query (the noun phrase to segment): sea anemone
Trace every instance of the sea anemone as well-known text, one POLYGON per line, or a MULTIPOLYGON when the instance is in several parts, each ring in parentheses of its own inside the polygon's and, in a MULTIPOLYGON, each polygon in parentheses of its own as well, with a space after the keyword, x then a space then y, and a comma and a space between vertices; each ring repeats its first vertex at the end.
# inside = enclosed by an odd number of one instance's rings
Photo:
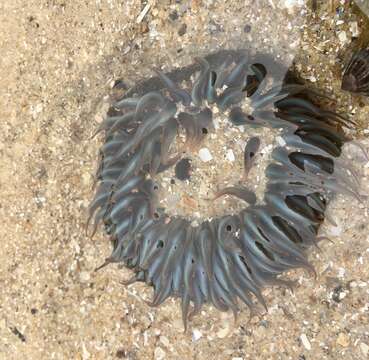
MULTIPOLYGON (((135 273, 126 284, 141 281, 153 286, 154 294, 150 305, 157 306, 170 297, 181 297, 183 322, 186 328, 188 318, 199 312, 203 304, 210 303, 222 312, 231 309, 236 315, 240 309, 239 301, 245 303, 254 315, 257 303, 267 307, 261 292, 264 287, 274 285, 291 286, 293 282, 280 278, 280 274, 290 269, 303 268, 314 274, 314 269, 307 259, 307 250, 322 240, 317 235, 318 228, 323 221, 327 203, 338 191, 359 197, 354 180, 346 170, 340 158, 342 146, 347 139, 342 127, 352 128, 354 123, 344 117, 315 105, 322 95, 294 81, 282 66, 262 55, 249 56, 245 50, 219 52, 196 60, 195 64, 168 74, 155 70, 158 76, 142 82, 113 104, 97 133, 104 132, 104 143, 100 151, 100 159, 96 179, 99 184, 89 210, 94 233, 98 224, 103 223, 113 245, 113 251, 100 268, 110 263, 122 263, 135 273), (186 218, 167 214, 165 209, 158 207, 158 188, 157 175, 178 163, 182 153, 173 154, 171 150, 180 129, 186 133, 186 144, 190 149, 201 144, 213 122, 212 106, 229 117, 229 126, 264 127, 279 129, 283 142, 272 151, 272 161, 266 169, 267 184, 263 200, 257 202, 254 193, 243 184, 221 190, 216 196, 227 194, 241 198, 248 204, 240 213, 208 219, 195 226, 186 218), (247 98, 252 110, 247 114, 242 107, 247 98), (182 88, 183 79, 187 81, 188 87, 182 88)), ((245 147, 245 168, 252 166, 252 158, 258 147, 258 140, 254 138, 245 147)))
POLYGON ((353 54, 350 60, 347 64, 345 68, 342 80, 342 89, 350 92, 357 93, 369 96, 369 49, 361 49, 353 54))

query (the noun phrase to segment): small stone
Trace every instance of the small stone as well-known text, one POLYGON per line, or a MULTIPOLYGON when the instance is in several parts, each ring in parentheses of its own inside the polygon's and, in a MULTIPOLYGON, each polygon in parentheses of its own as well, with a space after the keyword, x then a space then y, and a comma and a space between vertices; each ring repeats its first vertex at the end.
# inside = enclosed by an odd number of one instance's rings
POLYGON ((184 158, 177 163, 175 167, 175 174, 176 178, 182 181, 190 179, 192 167, 191 169, 191 159, 187 158, 184 158))
POLYGON ((91 185, 92 178, 90 173, 83 173, 82 176, 82 181, 83 185, 88 186, 90 183, 91 185))
POLYGON ((367 357, 369 353, 369 347, 368 345, 364 343, 360 343, 360 349, 362 353, 365 356, 363 357, 367 357))
POLYGON ((251 26, 248 24, 247 23, 244 27, 244 29, 243 29, 245 33, 249 33, 251 30, 251 26))
POLYGON ((227 323, 225 327, 220 329, 217 333, 217 337, 222 339, 228 336, 229 335, 231 330, 229 324, 227 323))
POLYGON ((311 346, 310 342, 307 337, 306 334, 301 334, 300 339, 302 343, 306 350, 310 351, 311 350, 311 346))
POLYGON ((42 112, 43 108, 43 104, 41 103, 40 103, 36 105, 35 108, 35 112, 38 113, 42 112))
POLYGON ((340 302, 346 297, 346 293, 342 286, 343 285, 338 285, 340 286, 335 287, 332 294, 332 298, 335 302, 339 303, 340 302))
POLYGON ((342 31, 338 33, 338 38, 341 44, 345 44, 347 41, 347 35, 345 31, 342 31))
POLYGON ((124 359, 126 357, 126 353, 125 350, 121 349, 119 349, 118 351, 117 349, 116 356, 116 357, 120 359, 124 359))
POLYGON ((80 274, 80 281, 83 282, 88 282, 90 280, 90 276, 89 272, 85 271, 82 271, 80 274))
POLYGON ((235 161, 235 156, 232 149, 228 149, 226 153, 226 158, 228 161, 233 162, 235 161))
POLYGON ((212 34, 221 32, 222 30, 222 29, 221 25, 217 23, 213 20, 210 20, 208 28, 209 28, 209 32, 212 34))
MULTIPOLYGON (((142 22, 139 27, 138 30, 141 34, 147 34, 150 30, 149 23, 148 25, 147 21, 142 21, 142 22)), ((134 47, 137 51, 140 47, 140 45, 136 43, 134 46, 134 47)))
POLYGON ((344 278, 345 276, 346 271, 345 268, 341 267, 338 269, 338 277, 340 278, 344 278))
POLYGON ((177 11, 175 10, 173 11, 169 14, 169 16, 170 20, 174 21, 178 19, 179 16, 177 11))
POLYGON ((349 23, 350 25, 350 30, 353 38, 357 38, 359 36, 359 32, 358 23, 355 21, 349 23))
POLYGON ((348 347, 350 343, 350 338, 344 333, 340 333, 337 338, 336 343, 339 345, 343 347, 348 347))
POLYGON ((185 208, 195 210, 198 208, 198 204, 196 200, 189 196, 185 194, 182 197, 182 204, 185 208))
POLYGON ((200 158, 203 162, 207 162, 213 159, 213 158, 209 150, 210 149, 205 148, 201 148, 199 151, 199 156, 200 158))
POLYGON ((329 234, 333 236, 340 236, 342 232, 342 228, 339 224, 338 226, 333 226, 329 228, 329 234))
POLYGON ((40 103, 36 105, 32 105, 31 108, 31 114, 33 119, 36 119, 39 113, 40 114, 43 110, 43 105, 44 104, 40 103))
POLYGON ((187 29, 187 26, 184 22, 180 27, 178 31, 178 35, 181 36, 182 36, 186 33, 187 29))
POLYGON ((193 328, 192 335, 192 341, 194 341, 194 342, 199 340, 202 336, 202 334, 199 330, 195 328, 194 330, 193 328))
POLYGON ((166 354, 163 349, 160 348, 160 347, 156 347, 158 348, 155 348, 154 353, 154 359, 157 360, 161 360, 165 359, 166 355, 166 354))

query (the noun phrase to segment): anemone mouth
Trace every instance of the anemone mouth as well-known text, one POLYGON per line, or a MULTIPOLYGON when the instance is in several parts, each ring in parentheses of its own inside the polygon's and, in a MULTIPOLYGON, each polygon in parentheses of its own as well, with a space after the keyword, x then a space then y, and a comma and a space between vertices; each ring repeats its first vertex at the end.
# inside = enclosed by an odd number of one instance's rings
MULTIPOLYGON (((306 249, 318 242, 317 231, 324 218, 326 204, 335 193, 342 192, 357 196, 356 185, 339 159, 342 146, 347 139, 341 127, 353 127, 353 123, 336 113, 320 108, 313 100, 321 95, 305 86, 283 80, 281 68, 276 62, 264 61, 262 56, 251 57, 244 51, 224 51, 196 60, 196 65, 182 70, 174 81, 172 76, 156 71, 159 76, 140 84, 124 98, 114 103, 107 117, 98 130, 105 132, 104 144, 100 151, 100 162, 96 176, 99 183, 94 199, 90 207, 90 219, 94 219, 93 230, 102 222, 113 243, 113 251, 103 264, 122 262, 135 273, 130 282, 143 281, 154 287, 154 295, 151 305, 157 306, 171 296, 181 297, 183 321, 186 327, 187 319, 199 311, 203 304, 210 303, 220 310, 238 312, 240 299, 254 313, 257 301, 266 307, 261 291, 262 287, 274 285, 290 286, 290 282, 280 279, 279 275, 289 269, 302 268, 314 273, 312 265, 307 261, 306 249), (160 177, 168 168, 176 168, 182 176, 188 175, 189 164, 182 161, 187 158, 182 150, 198 148, 214 125, 214 118, 221 112, 227 119, 229 126, 251 128, 269 128, 279 132, 280 143, 270 154, 272 161, 265 169, 266 184, 262 199, 258 199, 243 181, 218 191, 215 196, 229 195, 241 199, 243 206, 236 212, 206 219, 195 224, 185 216, 171 215, 160 204, 160 177)), ((258 150, 258 138, 252 137, 245 146, 243 162, 247 173, 258 150)))

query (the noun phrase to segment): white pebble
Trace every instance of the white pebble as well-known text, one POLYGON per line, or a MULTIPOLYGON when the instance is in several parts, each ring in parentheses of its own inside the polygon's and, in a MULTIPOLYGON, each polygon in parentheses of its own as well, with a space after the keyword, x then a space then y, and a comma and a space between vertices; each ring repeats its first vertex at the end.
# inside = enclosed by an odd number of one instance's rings
POLYGON ((80 274, 80 281, 84 283, 84 282, 88 282, 90 279, 90 273, 86 271, 82 271, 80 274))
POLYGON ((199 330, 195 328, 194 330, 193 328, 192 335, 192 341, 194 341, 194 342, 199 340, 202 336, 202 334, 199 330))
POLYGON ((358 37, 359 33, 358 23, 355 21, 351 22, 350 23, 350 30, 353 38, 354 36, 354 38, 358 37))
POLYGON ((201 148, 199 151, 199 156, 200 158, 203 162, 207 162, 213 159, 213 158, 209 150, 210 149, 205 148, 201 148))
POLYGON ((347 35, 345 31, 341 31, 340 33, 339 31, 338 38, 341 44, 345 44, 347 41, 347 35))
POLYGON ((311 346, 310 342, 307 337, 306 334, 302 334, 300 337, 300 339, 304 347, 309 351, 311 350, 311 346))
POLYGON ((228 161, 233 162, 235 161, 235 156, 232 149, 228 149, 226 153, 226 158, 228 161))

